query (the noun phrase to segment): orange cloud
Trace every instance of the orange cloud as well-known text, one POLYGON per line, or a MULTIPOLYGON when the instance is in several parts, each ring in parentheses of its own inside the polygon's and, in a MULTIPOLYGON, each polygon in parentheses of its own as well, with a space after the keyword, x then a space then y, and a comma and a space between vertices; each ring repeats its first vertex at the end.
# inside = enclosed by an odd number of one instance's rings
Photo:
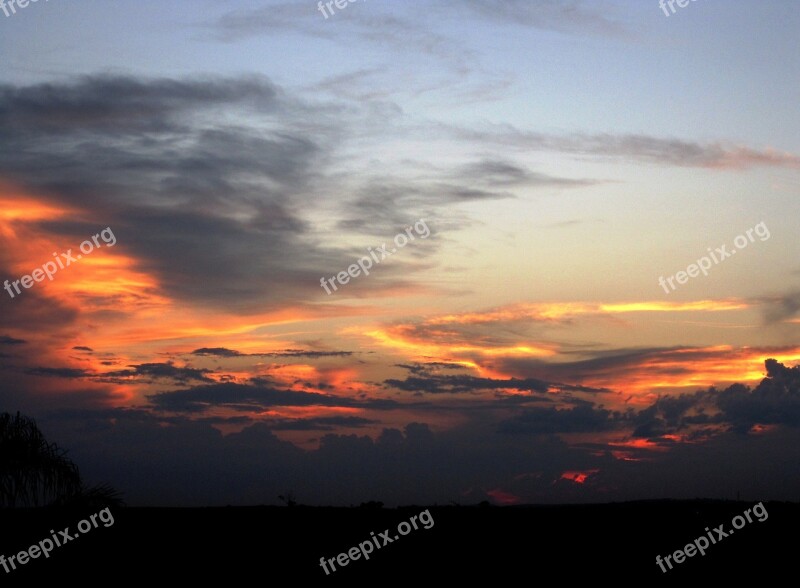
POLYGON ((521 502, 521 498, 515 495, 503 490, 499 488, 490 490, 485 493, 492 498, 498 503, 502 505, 506 505, 517 504, 521 502))
MULTIPOLYGON (((406 352, 409 357, 420 359, 432 358, 447 359, 467 354, 475 354, 487 357, 501 356, 508 357, 548 357, 556 354, 556 349, 551 345, 529 343, 509 346, 495 345, 489 342, 466 342, 463 334, 453 331, 438 330, 417 332, 417 327, 412 325, 398 325, 393 327, 376 329, 366 332, 365 334, 387 347, 406 352)), ((356 332, 354 329, 347 332, 356 332)))
POLYGON ((621 314, 639 312, 652 312, 723 311, 747 309, 751 304, 735 299, 705 300, 689 302, 651 301, 607 304, 603 303, 557 302, 515 304, 489 311, 446 315, 430 319, 424 322, 425 325, 460 324, 475 324, 524 320, 545 321, 555 321, 587 315, 621 314))
POLYGON ((584 484, 589 477, 599 472, 599 469, 591 469, 584 471, 566 471, 561 474, 560 479, 564 479, 569 480, 578 484, 584 484))

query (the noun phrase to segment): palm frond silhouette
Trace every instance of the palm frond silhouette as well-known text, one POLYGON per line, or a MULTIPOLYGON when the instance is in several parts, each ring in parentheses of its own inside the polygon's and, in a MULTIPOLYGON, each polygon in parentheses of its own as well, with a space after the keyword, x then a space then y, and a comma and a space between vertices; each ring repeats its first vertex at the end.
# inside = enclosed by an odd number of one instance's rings
POLYGON ((47 441, 33 419, 16 412, 16 416, 6 413, 0 414, 0 508, 31 507, 77 503, 101 503, 118 505, 122 503, 117 492, 109 486, 103 485, 88 489, 84 488, 78 468, 56 444, 47 441))

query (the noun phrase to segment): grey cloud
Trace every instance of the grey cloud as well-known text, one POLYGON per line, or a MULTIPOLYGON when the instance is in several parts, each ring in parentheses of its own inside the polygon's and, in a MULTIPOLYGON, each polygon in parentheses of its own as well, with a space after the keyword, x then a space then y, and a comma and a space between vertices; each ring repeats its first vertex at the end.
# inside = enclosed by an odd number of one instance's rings
POLYGON ((481 144, 495 144, 513 148, 521 151, 534 150, 556 152, 607 159, 611 158, 630 161, 639 161, 652 164, 694 168, 743 169, 762 166, 800 168, 800 156, 768 149, 761 149, 719 142, 701 144, 696 142, 637 134, 617 134, 609 133, 558 135, 526 131, 505 125, 489 130, 467 129, 450 127, 449 131, 453 136, 481 144))
POLYGON ((195 355, 200 355, 224 357, 298 357, 312 358, 333 357, 348 357, 353 355, 353 352, 347 351, 321 351, 288 349, 277 352, 261 353, 252 353, 244 354, 237 351, 224 348, 201 348, 190 352, 195 355))
POLYGON ((361 428, 371 424, 375 424, 379 422, 377 421, 360 417, 345 416, 341 417, 319 417, 304 419, 297 419, 281 421, 270 423, 271 430, 285 430, 308 431, 314 430, 329 431, 339 428, 361 428))
MULTIPOLYGON (((172 295, 215 302, 236 300, 244 310, 270 299, 301 298, 300 291, 310 292, 325 263, 326 251, 311 248, 306 226, 289 204, 291 195, 306 190, 319 147, 311 139, 292 132, 286 119, 297 105, 278 100, 276 88, 264 78, 181 80, 144 80, 114 76, 92 76, 70 83, 0 88, 0 118, 6 131, 0 146, 0 172, 33 189, 47 193, 71 206, 79 195, 83 204, 111 225, 124 248, 141 258, 146 270, 153 271, 172 295), (231 125, 232 114, 251 118, 248 127, 231 125), (270 131, 260 125, 277 122, 270 131), (212 116, 224 109, 228 117, 212 116), (270 255, 253 255, 260 250, 270 255)), ((52 221, 41 224, 66 239, 84 231, 83 223, 52 221)))
MULTIPOLYGON (((76 201, 113 228, 121 247, 137 260, 140 269, 153 275, 169 296, 208 305, 224 306, 227 311, 249 314, 284 306, 289 301, 302 308, 320 298, 319 278, 334 269, 352 263, 352 252, 324 245, 314 227, 302 218, 303 207, 317 198, 318 187, 345 127, 356 118, 331 117, 327 109, 309 109, 262 77, 171 80, 99 75, 79 78, 75 82, 0 87, 0 121, 8 122, 0 144, 0 174, 72 207, 76 201)), ((435 245, 415 250, 385 269, 371 282, 378 290, 399 275, 406 276, 415 269, 412 260, 433 254, 435 245)), ((85 234, 88 224, 81 220, 51 220, 38 223, 66 243, 85 234)), ((457 199, 482 197, 456 185, 432 207, 457 199)), ((418 220, 396 210, 392 214, 401 224, 418 220)), ((379 195, 365 193, 363 205, 371 206, 379 195)), ((63 312, 58 319, 68 323, 76 313, 63 312)), ((357 213, 363 220, 366 208, 357 213)))
MULTIPOLYGON (((392 379, 385 380, 384 384, 401 390, 417 392, 436 393, 457 393, 474 392, 484 390, 497 390, 512 389, 531 392, 544 393, 554 387, 564 391, 575 391, 595 393, 610 392, 605 389, 577 386, 546 381, 534 378, 517 379, 519 378, 501 379, 485 378, 466 375, 437 375, 423 372, 421 375, 408 377, 404 380, 392 379)), ((419 369, 414 366, 409 366, 412 372, 420 373, 419 369)))
POLYGON ((462 167, 458 172, 458 177, 462 180, 466 179, 489 186, 498 187, 502 186, 557 187, 580 187, 602 183, 598 180, 586 179, 577 179, 558 177, 531 171, 519 165, 498 159, 486 159, 462 167))
POLYGON ((700 425, 715 425, 717 431, 724 427, 740 433, 748 433, 754 425, 785 425, 791 427, 800 427, 800 367, 787 368, 772 358, 765 361, 767 376, 753 389, 738 383, 721 390, 713 387, 693 393, 661 398, 649 407, 632 416, 631 423, 636 426, 632 436, 648 438, 682 431, 687 432, 700 425))
POLYGON ((781 296, 770 297, 759 300, 764 306, 763 311, 764 322, 767 324, 772 324, 796 317, 800 310, 800 292, 789 292, 781 296))
POLYGON ((800 365, 789 369, 772 358, 765 361, 767 376, 751 392, 747 387, 740 385, 731 386, 719 394, 717 404, 723 412, 725 421, 730 422, 736 431, 747 432, 754 424, 782 424, 793 427, 800 427, 800 365))
POLYGON ((203 412, 213 407, 227 407, 242 411, 255 410, 276 406, 312 406, 372 408, 378 410, 390 410, 403 406, 393 401, 381 399, 373 399, 362 401, 354 400, 349 398, 309 392, 279 390, 262 384, 254 385, 224 383, 203 386, 170 392, 147 395, 148 399, 157 410, 163 410, 188 413, 203 412))
MULTIPOLYGON (((680 351, 682 358, 687 361, 691 359, 699 360, 716 357, 715 352, 705 349, 677 348, 666 348, 616 349, 595 353, 595 357, 569 362, 549 363, 540 359, 520 358, 507 358, 498 360, 499 364, 504 368, 527 376, 559 381, 568 380, 580 382, 584 379, 623 373, 624 368, 634 368, 649 360, 655 360, 680 351)), ((676 374, 683 373, 687 368, 677 367, 666 361, 662 367, 656 364, 649 368, 653 373, 676 374)))
POLYGON ((401 364, 395 364, 395 366, 403 368, 415 375, 430 375, 434 369, 442 369, 459 370, 464 369, 464 366, 456 363, 436 362, 425 362, 427 363, 401 364))
POLYGON ((37 367, 26 370, 26 373, 30 375, 73 379, 85 378, 91 376, 91 372, 82 369, 64 368, 40 367, 37 367))
POLYGON ((235 103, 247 103, 259 108, 275 109, 276 89, 263 79, 253 78, 234 84, 224 84, 212 79, 180 81, 165 79, 142 81, 131 77, 107 75, 84 76, 69 84, 44 83, 23 87, 0 85, 0 126, 6 129, 18 129, 27 133, 38 133, 54 136, 75 132, 87 137, 92 132, 107 133, 179 130, 175 119, 187 114, 189 108, 215 106, 235 103))
POLYGON ((467 0, 463 3, 482 17, 506 24, 527 27, 542 30, 556 31, 569 34, 592 35, 620 38, 632 38, 632 34, 627 26, 619 20, 613 19, 610 15, 621 12, 611 3, 586 2, 579 0, 541 0, 534 2, 523 0, 467 0))
POLYGON ((588 404, 581 404, 569 409, 557 409, 553 407, 545 408, 527 409, 517 416, 499 423, 498 432, 512 434, 551 434, 585 432, 596 432, 611 429, 615 424, 611 418, 611 411, 595 408, 588 404))
MULTIPOLYGON (((656 437, 653 444, 667 451, 593 443, 570 445, 557 436, 562 433, 586 433, 618 430, 643 423, 635 415, 615 413, 583 401, 566 410, 524 408, 497 423, 483 411, 474 411, 465 425, 434 432, 424 423, 410 423, 402 429, 387 428, 374 440, 368 436, 328 434, 321 438, 319 450, 302 450, 277 438, 272 429, 288 431, 319 426, 348 427, 372 424, 341 417, 311 418, 309 423, 254 424, 237 433, 223 435, 211 425, 248 424, 247 417, 203 417, 193 422, 188 415, 168 416, 161 411, 107 409, 49 412, 40 420, 79 465, 89 480, 104 480, 124 491, 129 504, 199 506, 226 504, 275 504, 277 495, 292 489, 300 503, 347 505, 375 499, 394 504, 484 500, 487 490, 500 487, 533 504, 663 498, 666 487, 673 498, 730 497, 731 488, 766 499, 791 500, 800 481, 792 465, 798 458, 798 368, 786 368, 773 361, 767 363, 768 378, 752 391, 740 386, 722 392, 704 391, 645 409, 643 419, 657 415, 663 427, 679 426, 702 405, 717 402, 734 428, 699 442, 683 443, 656 437), (745 435, 740 433, 755 421, 784 425, 767 434, 745 435), (563 480, 564 472, 592 472, 592 483, 581 485, 563 480), (631 460, 612 457, 618 451, 630 454, 631 460)), ((326 396, 224 385, 191 389, 173 398, 178 405, 262 407, 278 405, 312 405, 326 402, 326 396)), ((154 404, 169 406, 169 393, 158 398, 154 404)), ((703 426, 697 431, 701 436, 709 431, 703 426)))
POLYGON ((212 382, 214 381, 205 374, 214 373, 210 369, 198 369, 186 367, 178 367, 168 363, 147 363, 130 366, 134 369, 120 370, 105 373, 100 376, 104 379, 113 378, 144 377, 153 378, 165 378, 175 380, 179 382, 193 381, 212 382))
POLYGON ((240 357, 246 355, 237 351, 224 348, 201 348, 190 352, 195 355, 213 356, 222 357, 240 357))

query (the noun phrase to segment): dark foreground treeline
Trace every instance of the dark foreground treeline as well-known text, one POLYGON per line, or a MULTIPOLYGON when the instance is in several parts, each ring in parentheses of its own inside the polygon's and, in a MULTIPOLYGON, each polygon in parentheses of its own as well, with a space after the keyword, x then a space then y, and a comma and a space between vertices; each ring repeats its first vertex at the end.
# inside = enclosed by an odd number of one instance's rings
POLYGON ((99 510, 30 509, 0 510, 0 549, 10 573, 0 563, 0 582, 9 586, 40 585, 38 581, 74 578, 86 586, 104 586, 128 580, 223 581, 228 583, 255 579, 269 585, 308 578, 316 586, 335 584, 365 586, 401 581, 497 581, 521 579, 533 585, 562 581, 571 586, 577 581, 606 578, 629 582, 676 584, 689 580, 772 579, 797 567, 797 526, 800 521, 800 504, 767 502, 759 512, 769 514, 763 523, 752 513, 751 521, 731 535, 732 519, 755 504, 746 502, 696 501, 650 501, 604 505, 501 507, 416 506, 399 508, 239 507, 196 509, 114 508, 90 520, 99 510), (664 558, 709 533, 714 537, 704 556, 694 554, 664 573, 656 563, 657 554, 664 558), (48 558, 34 548, 34 558, 12 570, 8 558, 34 545, 48 547, 47 538, 54 544, 48 558), (66 527, 70 536, 77 535, 79 521, 86 532, 57 548, 54 541, 66 527), (352 550, 355 558, 342 565, 335 558, 352 550), (728 536, 720 540, 713 529, 722 524, 728 536), (327 574, 319 563, 322 556, 326 559, 327 574), (407 535, 399 537, 398 524, 407 535), (384 545, 383 533, 392 543, 384 545), (416 531, 409 522, 415 516, 416 531))

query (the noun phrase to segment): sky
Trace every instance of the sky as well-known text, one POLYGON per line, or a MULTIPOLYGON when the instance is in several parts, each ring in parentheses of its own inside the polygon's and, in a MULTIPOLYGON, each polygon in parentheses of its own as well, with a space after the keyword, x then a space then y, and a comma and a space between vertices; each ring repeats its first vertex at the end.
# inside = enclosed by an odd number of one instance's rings
POLYGON ((0 15, 0 410, 28 414, 79 465, 85 478, 117 487, 130 505, 278 504, 289 493, 301 504, 469 504, 588 503, 659 498, 799 499, 800 493, 800 270, 796 220, 800 214, 800 54, 796 51, 800 14, 785 0, 693 0, 683 7, 646 0, 462 0, 314 2, 46 0, 14 7, 0 15))

